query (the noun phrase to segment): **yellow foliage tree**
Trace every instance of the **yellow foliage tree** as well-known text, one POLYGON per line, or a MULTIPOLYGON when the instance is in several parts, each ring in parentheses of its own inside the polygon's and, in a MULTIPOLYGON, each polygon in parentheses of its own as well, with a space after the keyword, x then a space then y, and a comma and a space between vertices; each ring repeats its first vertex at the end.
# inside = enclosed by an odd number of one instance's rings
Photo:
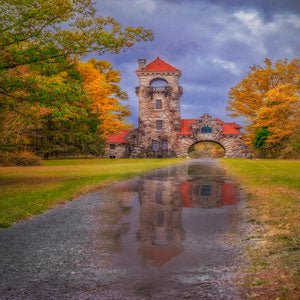
POLYGON ((101 122, 100 128, 102 133, 103 138, 118 131, 132 128, 132 126, 127 123, 126 117, 131 115, 130 111, 128 107, 120 103, 120 100, 127 100, 128 98, 126 92, 122 91, 118 83, 120 82, 121 76, 120 72, 113 69, 112 65, 107 61, 97 61, 92 59, 87 62, 78 64, 78 69, 82 77, 84 86, 92 101, 91 110, 98 115, 101 122))
POLYGON ((278 60, 273 66, 270 59, 265 59, 265 67, 255 66, 250 67, 251 72, 238 84, 231 89, 228 94, 229 98, 227 109, 232 112, 228 115, 235 117, 244 117, 247 123, 246 129, 245 141, 252 146, 255 144, 255 140, 260 129, 264 129, 267 134, 260 146, 271 151, 264 151, 271 154, 269 156, 276 156, 280 155, 284 148, 288 147, 292 140, 299 136, 300 120, 300 102, 299 98, 300 92, 300 59, 295 59, 290 62, 286 60, 278 60))

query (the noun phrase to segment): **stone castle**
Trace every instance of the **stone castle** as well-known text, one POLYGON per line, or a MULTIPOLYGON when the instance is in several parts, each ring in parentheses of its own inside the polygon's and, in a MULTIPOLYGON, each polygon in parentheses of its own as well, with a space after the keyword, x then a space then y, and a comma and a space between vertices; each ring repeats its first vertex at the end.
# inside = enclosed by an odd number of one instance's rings
POLYGON ((181 119, 180 112, 180 98, 183 92, 183 88, 179 84, 179 80, 182 72, 159 58, 148 64, 145 59, 138 59, 139 68, 136 72, 139 79, 139 86, 135 88, 139 101, 138 108, 139 115, 138 128, 131 130, 126 130, 108 137, 106 144, 105 153, 105 158, 156 158, 179 157, 187 157, 190 147, 197 143, 205 141, 209 141, 217 143, 223 147, 227 157, 244 158, 252 156, 247 147, 241 139, 244 134, 240 131, 242 127, 235 123, 226 123, 216 118, 213 118, 207 114, 195 119, 181 119))

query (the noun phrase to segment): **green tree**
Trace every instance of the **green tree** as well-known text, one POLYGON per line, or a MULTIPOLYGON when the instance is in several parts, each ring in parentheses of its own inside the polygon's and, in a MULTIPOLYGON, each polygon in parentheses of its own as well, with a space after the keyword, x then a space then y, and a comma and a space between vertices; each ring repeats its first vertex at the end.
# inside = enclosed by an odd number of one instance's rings
POLYGON ((91 0, 0 0, 0 9, 1 13, 0 24, 0 79, 1 108, 10 105, 10 109, 14 109, 16 100, 30 103, 36 103, 55 108, 69 102, 73 102, 82 96, 77 86, 69 85, 70 76, 57 81, 52 79, 66 70, 71 71, 74 61, 80 56, 84 56, 90 52, 97 52, 101 55, 107 52, 112 53, 118 53, 133 46, 135 42, 152 40, 152 32, 142 28, 124 27, 112 18, 98 16, 91 0))

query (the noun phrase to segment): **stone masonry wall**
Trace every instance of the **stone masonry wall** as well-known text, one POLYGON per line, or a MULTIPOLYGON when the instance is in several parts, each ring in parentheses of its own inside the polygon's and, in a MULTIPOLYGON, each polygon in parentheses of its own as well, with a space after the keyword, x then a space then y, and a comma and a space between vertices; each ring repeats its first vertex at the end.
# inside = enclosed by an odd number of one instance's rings
POLYGON ((178 79, 180 76, 180 72, 153 72, 137 73, 140 81, 140 86, 136 88, 136 92, 139 98, 139 122, 137 143, 131 157, 176 157, 176 140, 177 134, 180 130, 180 105, 179 100, 182 93, 182 88, 178 84, 178 79), (151 82, 156 79, 164 79, 168 84, 163 87, 155 87, 151 86, 151 82), (161 100, 162 104, 162 109, 156 109, 156 100, 161 100), (162 121, 162 130, 158 130, 156 127, 156 121, 160 121, 162 121), (158 142, 158 146, 157 150, 153 150, 152 143, 153 139, 158 142), (167 149, 163 151, 162 146, 163 141, 167 141, 167 149))
POLYGON ((191 125, 191 135, 183 135, 178 137, 178 146, 176 154, 179 157, 187 157, 189 148, 193 145, 199 142, 208 141, 215 142, 219 144, 224 148, 226 153, 226 157, 244 158, 251 157, 251 153, 247 147, 241 139, 242 135, 238 135, 234 134, 230 135, 226 135, 222 134, 222 124, 218 123, 217 119, 213 119, 212 117, 206 114, 196 120, 195 124, 191 125), (206 125, 212 128, 212 133, 201 133, 201 128, 206 125))
POLYGON ((115 149, 111 149, 110 146, 111 145, 107 143, 105 147, 105 158, 113 158, 112 156, 114 156, 114 158, 123 158, 129 157, 129 153, 128 144, 122 143, 116 143, 112 145, 115 145, 115 149))

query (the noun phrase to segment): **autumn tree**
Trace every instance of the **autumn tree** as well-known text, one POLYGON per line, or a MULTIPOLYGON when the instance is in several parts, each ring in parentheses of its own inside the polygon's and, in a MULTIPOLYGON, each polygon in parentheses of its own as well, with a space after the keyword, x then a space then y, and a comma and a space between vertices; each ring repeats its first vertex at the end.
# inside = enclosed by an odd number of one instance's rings
POLYGON ((230 90, 227 110, 231 111, 230 116, 237 117, 244 117, 247 121, 245 140, 260 156, 275 157, 281 155, 289 148, 291 144, 296 143, 300 135, 300 102, 299 98, 300 92, 300 59, 295 59, 289 62, 288 60, 279 60, 273 65, 270 59, 265 59, 265 66, 252 66, 246 78, 230 90))
POLYGON ((75 124, 89 123, 95 117, 87 108, 90 99, 83 85, 81 76, 77 68, 78 59, 90 52, 95 52, 101 55, 105 53, 115 54, 124 51, 133 46, 136 42, 152 40, 152 31, 141 28, 125 27, 112 18, 98 16, 92 0, 0 0, 0 98, 0 142, 7 148, 19 148, 31 143, 39 129, 43 128, 50 120, 62 129, 66 127, 69 120, 78 129, 83 127, 75 124))
POLYGON ((101 135, 104 138, 113 133, 130 128, 132 127, 127 123, 126 118, 131 115, 129 108, 120 102, 128 99, 127 93, 121 90, 120 86, 117 84, 120 82, 121 76, 120 72, 113 69, 112 65, 107 60, 97 61, 94 58, 85 63, 79 63, 78 68, 83 80, 84 87, 88 93, 89 97, 91 97, 91 109, 98 117, 100 121, 101 135))

